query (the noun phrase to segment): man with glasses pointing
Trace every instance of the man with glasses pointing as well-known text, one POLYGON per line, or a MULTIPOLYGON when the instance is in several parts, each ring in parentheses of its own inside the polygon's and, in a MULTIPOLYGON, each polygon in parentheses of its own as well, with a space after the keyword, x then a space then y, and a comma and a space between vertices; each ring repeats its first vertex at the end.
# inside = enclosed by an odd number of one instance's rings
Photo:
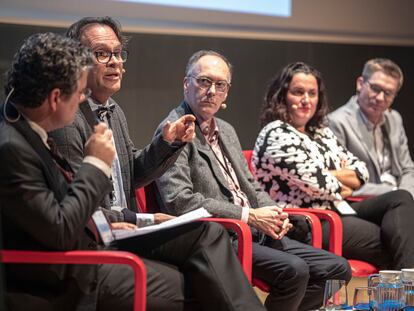
POLYGON ((414 164, 410 155, 407 137, 405 132, 401 115, 395 110, 390 108, 403 83, 403 74, 399 66, 389 59, 376 58, 366 62, 362 74, 356 81, 357 94, 351 97, 347 103, 329 115, 329 125, 343 145, 356 156, 365 162, 369 171, 369 182, 356 191, 353 195, 377 195, 398 189, 404 189, 414 195, 414 164))
MULTIPOLYGON (((81 104, 73 124, 52 133, 55 141, 76 172, 82 170, 81 164, 88 147, 84 145, 96 122, 105 122, 112 131, 115 147, 115 159, 110 166, 90 158, 96 165, 101 167, 111 177, 112 190, 101 203, 104 213, 110 218, 112 226, 140 227, 155 223, 160 223, 173 217, 162 213, 152 214, 136 213, 140 210, 134 205, 135 193, 134 188, 143 186, 166 171, 175 160, 187 143, 194 138, 194 116, 188 115, 167 124, 148 146, 141 150, 135 148, 129 136, 126 118, 120 106, 110 97, 120 90, 123 73, 123 65, 129 55, 125 50, 126 41, 121 32, 119 23, 110 17, 87 17, 73 24, 67 31, 68 36, 77 40, 91 49, 94 60, 88 76, 87 86, 91 89, 92 93, 88 101, 81 104)), ((131 251, 140 255, 145 264, 147 272, 147 303, 146 310, 224 310, 263 310, 263 307, 248 282, 235 253, 228 242, 228 235, 221 225, 210 222, 192 222, 178 227, 166 229, 141 237, 137 237, 127 245, 118 244, 119 249, 131 251)), ((121 265, 104 265, 97 279, 99 289, 97 294, 99 304, 97 310, 130 310, 133 294, 133 283, 132 272, 121 265)))

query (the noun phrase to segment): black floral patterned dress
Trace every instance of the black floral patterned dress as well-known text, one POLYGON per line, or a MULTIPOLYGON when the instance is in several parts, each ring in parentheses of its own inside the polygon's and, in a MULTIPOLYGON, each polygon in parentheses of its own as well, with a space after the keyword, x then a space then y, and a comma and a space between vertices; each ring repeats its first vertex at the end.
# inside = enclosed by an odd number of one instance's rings
POLYGON ((309 136, 296 130, 293 126, 278 120, 270 123, 262 129, 256 141, 252 159, 252 166, 255 177, 262 186, 279 205, 285 207, 304 207, 326 209, 332 208, 334 202, 343 200, 340 194, 343 184, 329 171, 343 167, 354 170, 363 184, 368 180, 368 173, 365 163, 361 161, 341 145, 334 134, 328 127, 318 128, 311 128, 309 136))

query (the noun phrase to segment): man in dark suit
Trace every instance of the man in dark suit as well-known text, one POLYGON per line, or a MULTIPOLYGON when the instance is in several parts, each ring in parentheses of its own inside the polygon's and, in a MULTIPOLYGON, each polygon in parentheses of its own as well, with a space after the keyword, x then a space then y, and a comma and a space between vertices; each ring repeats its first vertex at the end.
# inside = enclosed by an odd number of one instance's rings
POLYGON ((187 144, 172 167, 162 176, 157 181, 160 197, 160 203, 172 214, 179 215, 202 206, 215 216, 240 219, 249 224, 253 231, 253 276, 261 279, 270 285, 270 292, 265 303, 268 310, 308 310, 317 308, 322 305, 324 284, 327 279, 340 279, 349 280, 351 276, 349 267, 346 260, 333 254, 295 241, 285 236, 290 227, 287 213, 283 212, 253 178, 248 169, 236 132, 230 124, 214 116, 220 109, 224 107, 231 81, 231 65, 225 57, 213 51, 200 51, 192 55, 187 65, 184 81, 184 101, 167 117, 167 122, 173 122, 189 112, 197 117, 196 138, 187 144))
POLYGON ((366 62, 363 69, 362 75, 356 79, 356 95, 352 96, 346 104, 328 115, 330 127, 343 145, 356 156, 366 163, 369 173, 369 181, 356 191, 353 195, 379 195, 397 189, 403 189, 409 191, 414 197, 414 163, 410 154, 408 142, 401 115, 395 110, 391 108, 395 98, 403 85, 403 74, 399 66, 389 59, 375 58, 366 62))
MULTIPOLYGON (((104 198, 113 188, 109 177, 116 152, 114 147, 112 132, 105 123, 99 123, 86 142, 84 149, 85 158, 81 162, 75 175, 70 166, 56 151, 55 145, 47 133, 69 124, 73 121, 80 102, 84 101, 88 92, 87 81, 89 66, 96 62, 87 48, 77 41, 54 34, 49 33, 30 36, 16 55, 7 77, 6 89, 7 98, 1 109, 3 114, 0 120, 0 209, 5 249, 46 250, 98 249, 98 245, 90 231, 89 220, 104 198)), ((228 241, 228 236, 220 225, 209 223, 196 222, 135 239, 129 249, 142 256, 147 270, 147 310, 178 310, 199 309, 215 307, 220 310, 259 310, 263 308, 249 284, 228 241), (216 257, 220 253, 226 260, 216 257)), ((122 265, 77 266, 63 265, 11 265, 6 268, 7 286, 7 303, 10 310, 73 310, 95 303, 98 310, 132 310, 134 279, 129 267, 122 265)), ((183 144, 193 137, 192 126, 180 121, 167 127, 167 136, 183 144)), ((117 223, 116 227, 127 228, 136 226, 126 223, 117 223)), ((165 150, 173 148, 166 144, 165 150)))

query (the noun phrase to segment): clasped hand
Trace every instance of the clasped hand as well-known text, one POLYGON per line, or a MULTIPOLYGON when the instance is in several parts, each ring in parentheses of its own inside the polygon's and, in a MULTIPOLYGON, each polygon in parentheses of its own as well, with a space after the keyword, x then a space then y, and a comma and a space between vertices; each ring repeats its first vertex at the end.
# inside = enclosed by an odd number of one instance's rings
POLYGON ((260 208, 254 209, 250 208, 249 213, 249 218, 248 223, 252 226, 266 234, 274 239, 281 239, 289 230, 293 225, 289 222, 288 213, 284 212, 280 207, 274 206, 267 206, 260 208))

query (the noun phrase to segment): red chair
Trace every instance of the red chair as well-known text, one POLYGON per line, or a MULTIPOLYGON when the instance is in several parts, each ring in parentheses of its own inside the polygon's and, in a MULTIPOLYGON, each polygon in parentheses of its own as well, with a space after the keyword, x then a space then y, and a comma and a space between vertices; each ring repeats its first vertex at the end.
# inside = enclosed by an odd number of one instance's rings
POLYGON ((87 251, 81 250, 61 252, 37 251, 5 250, 0 250, 0 262, 4 263, 23 264, 121 264, 128 265, 133 269, 135 282, 134 289, 134 311, 145 311, 146 307, 146 271, 144 263, 135 255, 131 253, 120 251, 87 251))
MULTIPOLYGON (((227 229, 232 230, 238 235, 238 258, 249 282, 251 282, 252 264, 252 238, 249 226, 243 222, 235 219, 217 218, 207 218, 200 221, 213 221, 221 224, 227 229)), ((137 188, 135 193, 141 212, 152 213, 161 212, 157 204, 156 195, 153 183, 143 188, 137 188)))
MULTIPOLYGON (((238 257, 242 267, 248 279, 253 285, 266 292, 269 292, 270 288, 268 284, 261 280, 256 278, 252 278, 252 239, 249 226, 240 220, 221 218, 207 218, 202 221, 213 221, 222 224, 225 228, 233 230, 238 235, 238 257)), ((136 189, 136 198, 142 212, 149 212, 154 213, 159 212, 159 208, 157 204, 155 190, 153 183, 143 188, 136 189)), ((296 214, 306 217, 312 226, 312 236, 313 246, 321 248, 322 246, 322 233, 321 224, 319 218, 312 213, 311 213, 297 209, 291 213, 296 214)))
MULTIPOLYGON (((336 212, 328 210, 310 209, 306 209, 302 208, 300 209, 314 214, 321 219, 328 221, 330 231, 329 244, 329 251, 330 251, 339 256, 342 256, 342 235, 343 230, 341 218, 339 216, 336 212)), ((353 277, 366 277, 370 275, 378 272, 378 269, 370 263, 358 260, 348 259, 348 261, 351 267, 353 277)), ((248 164, 250 170, 252 173, 251 161, 253 150, 244 150, 243 152, 248 164)), ((361 196, 359 197, 350 197, 346 199, 352 202, 358 202, 369 197, 361 196)), ((288 212, 291 213, 297 209, 284 209, 288 212)))

